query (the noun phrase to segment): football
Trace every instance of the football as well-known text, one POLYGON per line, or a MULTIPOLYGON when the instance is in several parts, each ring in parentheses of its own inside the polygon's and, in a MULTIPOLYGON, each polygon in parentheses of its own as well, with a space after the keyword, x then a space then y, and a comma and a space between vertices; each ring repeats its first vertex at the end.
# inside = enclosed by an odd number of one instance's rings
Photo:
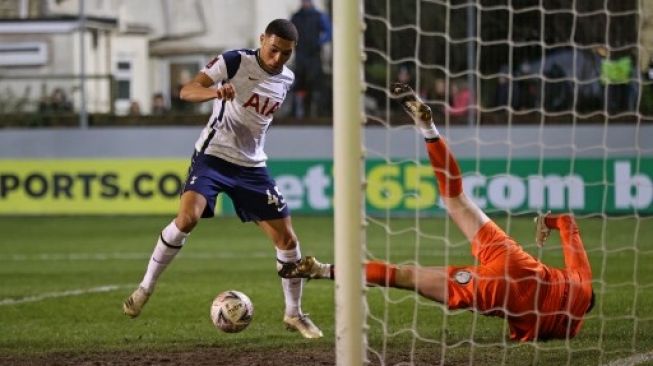
POLYGON ((250 323, 253 317, 254 311, 253 304, 247 295, 239 291, 233 290, 229 290, 221 293, 216 296, 211 305, 210 314, 211 319, 215 327, 227 333, 235 333, 244 330, 250 323))

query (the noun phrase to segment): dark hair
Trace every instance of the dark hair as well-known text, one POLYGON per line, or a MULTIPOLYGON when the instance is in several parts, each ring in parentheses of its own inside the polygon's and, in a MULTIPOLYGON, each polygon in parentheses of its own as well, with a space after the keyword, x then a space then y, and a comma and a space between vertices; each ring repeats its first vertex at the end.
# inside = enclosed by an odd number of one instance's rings
POLYGON ((593 290, 592 291, 592 292, 589 306, 585 313, 589 313, 594 307, 595 303, 595 294, 593 290))
POLYGON ((286 40, 297 42, 298 38, 298 31, 293 23, 286 19, 275 19, 266 26, 265 33, 267 35, 275 35, 286 40))

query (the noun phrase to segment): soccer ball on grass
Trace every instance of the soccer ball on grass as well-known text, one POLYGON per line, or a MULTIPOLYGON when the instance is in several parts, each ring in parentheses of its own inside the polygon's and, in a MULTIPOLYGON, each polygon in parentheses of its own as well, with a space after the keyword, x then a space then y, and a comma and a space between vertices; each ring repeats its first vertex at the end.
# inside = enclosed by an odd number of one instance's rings
POLYGON ((213 301, 210 312, 211 319, 215 327, 227 333, 235 333, 244 330, 250 323, 252 319, 254 311, 253 304, 247 295, 239 291, 234 290, 230 290, 219 293, 213 301))

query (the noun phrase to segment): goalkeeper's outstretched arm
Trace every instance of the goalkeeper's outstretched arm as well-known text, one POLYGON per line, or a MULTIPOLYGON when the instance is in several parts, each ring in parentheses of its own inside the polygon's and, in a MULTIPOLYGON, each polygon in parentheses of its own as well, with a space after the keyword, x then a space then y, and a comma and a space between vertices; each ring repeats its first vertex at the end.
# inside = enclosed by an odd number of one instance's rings
POLYGON ((551 229, 559 229, 565 265, 565 269, 571 282, 576 288, 578 295, 579 301, 587 305, 585 312, 590 312, 594 305, 594 292, 592 286, 592 277, 591 266, 583 244, 579 229, 573 216, 569 215, 546 215, 544 218, 546 226, 551 229))

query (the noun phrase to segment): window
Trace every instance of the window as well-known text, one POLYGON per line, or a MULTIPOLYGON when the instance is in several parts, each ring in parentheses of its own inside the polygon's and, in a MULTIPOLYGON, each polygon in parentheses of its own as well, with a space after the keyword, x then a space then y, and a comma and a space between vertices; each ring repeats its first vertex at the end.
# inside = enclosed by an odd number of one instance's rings
POLYGON ((120 59, 115 62, 114 70, 114 76, 116 84, 116 98, 115 103, 116 113, 121 114, 127 114, 132 97, 132 92, 131 88, 132 84, 132 60, 120 59))
POLYGON ((0 43, 0 66, 38 66, 46 64, 47 60, 47 43, 27 42, 22 42, 18 43, 0 43))
POLYGON ((117 100, 130 100, 131 96, 132 65, 131 61, 125 60, 121 60, 116 62, 116 70, 114 75, 117 85, 117 100))
POLYGON ((125 100, 129 100, 131 97, 130 90, 131 82, 128 80, 118 80, 117 83, 117 99, 125 100))

